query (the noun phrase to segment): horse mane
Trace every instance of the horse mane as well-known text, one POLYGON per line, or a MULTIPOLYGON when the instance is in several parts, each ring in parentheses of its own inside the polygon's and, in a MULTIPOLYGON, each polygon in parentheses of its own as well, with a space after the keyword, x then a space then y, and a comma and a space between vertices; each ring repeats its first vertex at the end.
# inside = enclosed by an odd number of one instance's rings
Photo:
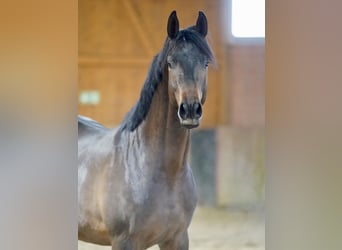
POLYGON ((141 91, 139 100, 127 114, 122 123, 119 129, 120 131, 127 130, 131 132, 135 130, 145 119, 147 115, 151 105, 153 96, 158 86, 162 81, 164 76, 164 70, 167 64, 167 56, 169 52, 180 44, 185 42, 194 44, 203 54, 207 56, 209 62, 214 62, 214 57, 212 51, 205 38, 198 33, 195 26, 192 26, 184 30, 180 30, 176 38, 172 39, 171 40, 168 36, 165 41, 164 46, 160 53, 154 57, 150 67, 145 81, 141 91))

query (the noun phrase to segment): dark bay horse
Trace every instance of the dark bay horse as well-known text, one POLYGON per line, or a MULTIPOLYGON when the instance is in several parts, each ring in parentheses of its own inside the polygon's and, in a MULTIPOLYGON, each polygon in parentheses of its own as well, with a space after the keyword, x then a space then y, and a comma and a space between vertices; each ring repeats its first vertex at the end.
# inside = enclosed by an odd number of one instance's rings
POLYGON ((197 201, 194 179, 188 162, 190 129, 198 126, 202 115, 202 106, 206 99, 208 64, 214 60, 212 52, 205 38, 207 34, 207 20, 203 12, 199 12, 199 16, 195 25, 183 30, 179 30, 179 22, 174 10, 169 17, 167 27, 167 36, 163 49, 153 59, 139 99, 118 128, 109 129, 90 119, 78 116, 78 195, 79 211, 78 232, 79 240, 104 245, 112 245, 112 249, 145 249, 157 243, 161 249, 188 249, 188 236, 187 232, 197 201))

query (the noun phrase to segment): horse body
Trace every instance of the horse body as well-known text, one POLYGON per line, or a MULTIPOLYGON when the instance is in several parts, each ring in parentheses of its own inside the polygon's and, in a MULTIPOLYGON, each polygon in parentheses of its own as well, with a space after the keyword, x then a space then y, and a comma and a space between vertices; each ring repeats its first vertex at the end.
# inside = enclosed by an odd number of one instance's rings
POLYGON ((144 249, 157 243, 167 243, 172 240, 184 237, 195 207, 197 198, 192 172, 186 157, 189 143, 189 133, 188 129, 181 127, 178 120, 165 118, 152 131, 149 123, 158 117, 157 112, 169 118, 178 116, 174 108, 157 106, 159 95, 168 90, 161 84, 154 97, 149 114, 145 121, 133 132, 118 130, 120 129, 109 130, 102 128, 92 128, 93 124, 86 123, 83 118, 79 118, 79 127, 86 127, 79 138, 79 202, 80 206, 79 217, 79 239, 86 241, 104 245, 110 245, 116 241, 128 244, 126 239, 130 238, 130 242, 144 242, 144 245, 140 244, 138 249, 144 249), (175 128, 168 131, 166 127, 175 128), (179 135, 175 134, 176 130, 179 135))
MULTIPOLYGON (((170 16, 168 24, 168 37, 163 49, 154 59, 141 93, 140 99, 118 128, 108 129, 96 122, 80 116, 78 122, 79 135, 78 142, 79 153, 78 182, 79 224, 79 240, 104 245, 112 245, 112 249, 145 249, 157 243, 161 249, 188 249, 188 237, 187 232, 197 201, 197 197, 194 180, 188 159, 190 128, 198 126, 202 111, 201 106, 205 101, 206 79, 206 66, 202 66, 212 55, 203 56, 203 49, 185 40, 189 39, 195 41, 202 39, 194 28, 179 35, 177 18, 174 11, 170 16)), ((204 14, 199 13, 202 19, 204 14)))

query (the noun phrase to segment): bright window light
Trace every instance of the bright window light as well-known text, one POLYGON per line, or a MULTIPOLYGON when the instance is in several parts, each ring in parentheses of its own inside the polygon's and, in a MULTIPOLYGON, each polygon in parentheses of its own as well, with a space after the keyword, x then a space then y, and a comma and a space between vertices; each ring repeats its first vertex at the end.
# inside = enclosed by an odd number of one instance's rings
POLYGON ((233 36, 239 38, 261 38, 265 37, 265 0, 232 0, 232 27, 231 31, 233 36))

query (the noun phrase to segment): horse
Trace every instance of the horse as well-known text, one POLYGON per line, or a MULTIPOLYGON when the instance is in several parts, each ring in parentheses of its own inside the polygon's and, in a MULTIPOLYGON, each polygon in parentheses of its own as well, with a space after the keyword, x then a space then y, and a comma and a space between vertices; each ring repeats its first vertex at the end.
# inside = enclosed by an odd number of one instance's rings
POLYGON ((207 19, 204 13, 200 11, 195 25, 180 30, 176 11, 172 11, 168 19, 166 40, 162 49, 153 59, 138 100, 119 126, 114 128, 108 128, 89 118, 78 115, 78 203, 79 207, 78 228, 78 238, 83 241, 101 245, 111 245, 112 249, 139 250, 158 244, 161 250, 189 249, 188 229, 197 203, 197 196, 194 178, 189 163, 189 146, 190 130, 199 126, 202 116, 202 107, 206 98, 207 86, 208 64, 214 62, 214 56, 206 38, 208 28, 207 19))

